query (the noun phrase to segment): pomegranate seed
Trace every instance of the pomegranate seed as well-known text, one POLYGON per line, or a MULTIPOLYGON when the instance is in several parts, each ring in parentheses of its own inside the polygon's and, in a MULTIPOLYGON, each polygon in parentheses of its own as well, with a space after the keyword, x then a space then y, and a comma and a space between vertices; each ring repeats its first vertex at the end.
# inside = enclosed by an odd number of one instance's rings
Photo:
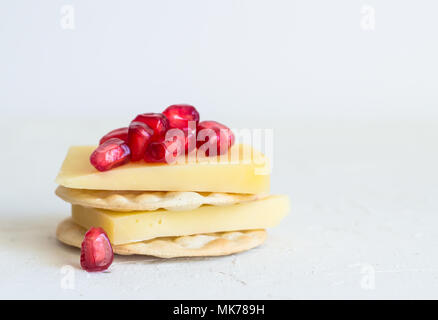
POLYGON ((153 163, 170 163, 174 161, 181 155, 184 153, 184 149, 185 139, 178 137, 174 137, 174 139, 170 140, 155 141, 150 143, 147 148, 144 159, 146 162, 153 163))
POLYGON ((91 164, 99 171, 106 171, 121 165, 129 161, 130 149, 126 143, 122 140, 117 138, 111 138, 102 144, 91 154, 90 159, 91 164))
POLYGON ((132 121, 129 127, 128 138, 128 144, 130 148, 131 152, 131 161, 138 161, 143 159, 145 152, 147 147, 150 142, 153 135, 153 130, 149 126, 142 122, 132 121))
POLYGON ((153 139, 155 140, 159 140, 163 138, 165 134, 169 127, 169 122, 167 118, 163 114, 159 113, 143 113, 145 114, 140 114, 132 121, 136 121, 141 122, 145 124, 150 128, 153 130, 153 139))
POLYGON ((199 121, 200 117, 198 111, 193 106, 186 104, 175 104, 177 105, 172 105, 166 108, 163 113, 169 121, 170 128, 178 128, 183 129, 189 127, 189 121, 194 121, 196 126, 199 121))
POLYGON ((196 150, 196 129, 195 129, 186 128, 182 129, 184 133, 185 139, 184 143, 185 149, 186 154, 188 154, 194 150, 195 148, 196 150))
POLYGON ((81 255, 80 259, 81 267, 85 270, 89 272, 103 271, 107 269, 112 264, 114 256, 112 247, 110 242, 105 232, 102 228, 95 228, 93 227, 87 231, 87 232, 81 246, 81 255))
POLYGON ((111 131, 101 138, 99 144, 102 144, 108 140, 113 138, 117 138, 127 142, 128 136, 128 127, 125 127, 117 129, 111 131))
MULTIPOLYGON (((176 141, 180 141, 180 143, 182 143, 183 148, 181 151, 181 155, 184 151, 184 154, 188 154, 195 149, 196 149, 196 128, 186 128, 180 129, 176 128, 172 128, 167 131, 165 136, 166 140, 176 141)), ((173 146, 174 149, 178 147, 179 146, 173 146)))
POLYGON ((225 154, 228 150, 234 143, 235 137, 232 131, 226 126, 222 124, 215 121, 203 121, 198 124, 197 132, 198 130, 198 136, 197 147, 199 148, 204 145, 202 149, 206 150, 204 155, 209 156, 209 152, 211 148, 216 148, 217 155, 225 154))

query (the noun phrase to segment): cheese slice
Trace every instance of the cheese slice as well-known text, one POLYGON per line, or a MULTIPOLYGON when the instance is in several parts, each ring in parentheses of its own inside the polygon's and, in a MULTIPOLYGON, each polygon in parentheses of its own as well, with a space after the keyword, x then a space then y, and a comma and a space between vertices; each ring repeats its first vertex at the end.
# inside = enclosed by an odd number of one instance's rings
POLYGON ((100 227, 105 230, 111 242, 116 245, 142 241, 159 237, 178 236, 229 231, 257 229, 263 229, 276 226, 289 210, 289 200, 287 196, 278 195, 259 200, 222 207, 216 206, 203 206, 193 210, 185 211, 169 211, 162 209, 154 211, 134 212, 119 212, 76 205, 72 205, 72 218, 79 225, 87 229, 91 227, 100 227))
POLYGON ((270 165, 266 157, 262 154, 245 145, 234 145, 227 155, 220 157, 188 159, 183 163, 169 164, 149 164, 142 161, 129 163, 105 172, 99 172, 91 165, 89 159, 96 146, 73 146, 69 150, 56 180, 58 184, 68 188, 102 190, 130 190, 153 191, 186 191, 239 193, 256 194, 269 192, 270 177, 269 172, 270 165))

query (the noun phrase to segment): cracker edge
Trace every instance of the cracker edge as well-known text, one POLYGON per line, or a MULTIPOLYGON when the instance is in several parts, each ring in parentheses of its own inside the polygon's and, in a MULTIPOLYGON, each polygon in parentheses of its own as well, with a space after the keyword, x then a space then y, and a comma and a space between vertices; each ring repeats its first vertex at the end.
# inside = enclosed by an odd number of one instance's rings
MULTIPOLYGON (((236 240, 230 240, 222 238, 218 238, 209 242, 201 248, 191 249, 178 246, 174 241, 177 237, 157 238, 141 242, 122 245, 113 245, 114 254, 123 255, 144 255, 153 256, 161 258, 194 257, 221 256, 233 254, 251 249, 260 245, 266 240, 267 234, 265 230, 260 229, 258 230, 252 230, 238 231, 243 234, 236 240)), ((56 232, 56 236, 59 241, 67 245, 80 248, 86 230, 75 223, 71 218, 67 218, 58 224, 56 232)), ((237 231, 221 232, 221 234, 228 234, 237 231)))
MULTIPOLYGON (((135 201, 126 198, 123 193, 118 195, 126 199, 125 204, 117 204, 111 203, 110 197, 118 194, 114 191, 110 190, 98 190, 100 191, 108 191, 108 195, 97 199, 94 195, 89 193, 97 190, 91 190, 73 189, 59 185, 55 191, 55 194, 61 199, 69 203, 87 207, 91 207, 114 211, 126 212, 133 211, 152 211, 160 209, 164 209, 172 211, 180 211, 179 206, 168 207, 161 205, 151 208, 151 207, 135 201), (71 193, 74 191, 83 193, 79 196, 71 193)), ((234 202, 218 205, 221 206, 225 206, 248 202, 260 200, 268 197, 269 193, 262 193, 258 194, 236 194, 234 202)), ((209 196, 202 196, 203 200, 197 207, 208 204, 215 205, 219 204, 213 204, 205 200, 209 196)), ((138 191, 134 191, 139 195, 142 193, 138 191)), ((144 192, 148 194, 148 191, 144 192)))

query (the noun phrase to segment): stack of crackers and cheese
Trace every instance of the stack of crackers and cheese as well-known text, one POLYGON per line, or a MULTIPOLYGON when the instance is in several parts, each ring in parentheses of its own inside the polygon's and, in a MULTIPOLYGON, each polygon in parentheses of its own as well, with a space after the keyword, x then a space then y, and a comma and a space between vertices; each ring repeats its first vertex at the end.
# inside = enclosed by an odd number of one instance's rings
MULTIPOLYGON (((194 159, 174 163, 135 161, 124 161, 108 170, 98 170, 91 159, 99 146, 74 146, 69 149, 56 180, 58 186, 56 193, 60 198, 71 204, 71 217, 61 222, 57 230, 57 238, 65 244, 80 247, 87 229, 94 227, 100 227, 105 231, 112 246, 114 253, 122 255, 140 254, 165 258, 227 255, 251 249, 263 243, 266 238, 266 229, 277 225, 289 210, 289 200, 287 196, 269 194, 271 176, 260 167, 266 167, 268 161, 264 155, 250 147, 240 144, 231 145, 226 154, 194 159), (237 154, 237 160, 233 159, 233 154, 237 154), (250 154, 248 159, 244 154, 250 154)), ((113 151, 104 155, 106 160, 115 155, 113 151)), ((121 139, 126 145, 130 146, 130 138, 121 139)), ((114 138, 104 142, 101 146, 109 141, 115 142, 118 138, 114 138)))

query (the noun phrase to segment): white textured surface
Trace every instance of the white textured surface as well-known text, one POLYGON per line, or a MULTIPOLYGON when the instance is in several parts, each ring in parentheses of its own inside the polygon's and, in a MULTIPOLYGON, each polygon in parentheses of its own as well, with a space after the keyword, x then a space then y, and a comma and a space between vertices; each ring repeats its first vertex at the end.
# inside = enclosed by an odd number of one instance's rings
POLYGON ((0 233, 0 298, 438 298, 438 205, 436 200, 438 193, 438 127, 435 122, 381 121, 330 122, 294 121, 279 123, 275 118, 247 119, 242 124, 250 123, 256 127, 275 127, 275 153, 272 191, 291 195, 293 210, 282 225, 269 232, 267 242, 261 247, 241 254, 218 258, 164 260, 140 257, 117 257, 109 272, 89 274, 79 269, 79 251, 57 243, 54 236, 56 224, 68 215, 69 206, 53 194, 56 186, 53 181, 69 144, 84 144, 97 139, 104 131, 121 123, 120 119, 93 124, 93 119, 29 119, 21 118, 1 118, 2 154, 0 161, 1 186, 0 233), (63 288, 64 265, 72 265, 75 289, 63 288))

